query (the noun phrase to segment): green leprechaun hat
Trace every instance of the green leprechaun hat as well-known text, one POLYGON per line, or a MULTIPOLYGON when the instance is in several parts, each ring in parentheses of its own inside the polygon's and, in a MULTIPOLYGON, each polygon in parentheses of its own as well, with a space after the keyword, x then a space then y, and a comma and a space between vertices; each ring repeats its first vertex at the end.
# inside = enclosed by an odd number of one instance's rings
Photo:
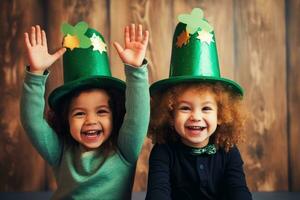
POLYGON ((77 89, 90 87, 105 88, 113 88, 121 93, 125 94, 125 82, 111 76, 106 44, 102 35, 95 30, 88 28, 88 24, 84 22, 79 22, 74 26, 64 23, 61 29, 64 35, 63 44, 67 49, 63 57, 63 62, 64 84, 53 91, 48 98, 50 108, 55 109, 57 108, 61 100, 66 96, 77 89))
POLYGON ((174 85, 181 83, 210 82, 212 83, 219 82, 233 89, 238 94, 242 96, 244 91, 240 85, 233 81, 220 76, 220 72, 215 38, 213 28, 206 20, 204 17, 203 12, 200 8, 194 8, 190 14, 181 14, 178 18, 179 22, 175 30, 172 46, 172 51, 169 75, 169 78, 158 81, 151 85, 150 90, 151 95, 164 90, 174 85))

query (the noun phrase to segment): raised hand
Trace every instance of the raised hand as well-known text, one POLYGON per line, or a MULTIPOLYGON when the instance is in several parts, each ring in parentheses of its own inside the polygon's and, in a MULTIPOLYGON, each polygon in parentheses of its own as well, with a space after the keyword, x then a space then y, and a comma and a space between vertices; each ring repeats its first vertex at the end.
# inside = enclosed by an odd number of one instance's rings
POLYGON ((57 51, 53 54, 52 55, 48 53, 47 41, 45 31, 41 30, 40 26, 36 25, 37 26, 32 26, 31 29, 30 38, 28 32, 24 33, 24 39, 27 52, 30 66, 30 71, 33 73, 39 74, 43 74, 46 69, 51 65, 59 58, 63 55, 66 50, 65 48, 62 48, 57 51))
POLYGON ((142 64, 143 60, 145 57, 147 45, 148 43, 149 33, 147 30, 143 32, 142 27, 142 25, 138 25, 136 29, 135 24, 131 24, 129 29, 129 26, 126 26, 124 32, 124 37, 125 47, 123 48, 119 43, 115 42, 114 41, 114 46, 116 49, 123 63, 129 64, 136 67, 140 67, 142 64))

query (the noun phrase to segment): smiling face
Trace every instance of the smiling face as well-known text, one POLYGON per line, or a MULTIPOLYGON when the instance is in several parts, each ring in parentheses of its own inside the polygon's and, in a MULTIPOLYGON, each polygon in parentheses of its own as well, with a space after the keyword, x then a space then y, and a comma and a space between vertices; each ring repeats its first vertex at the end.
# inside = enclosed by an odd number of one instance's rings
POLYGON ((206 90, 200 94, 194 89, 186 89, 182 94, 178 96, 174 109, 174 128, 181 138, 182 142, 187 145, 193 147, 201 148, 207 145, 209 141, 209 137, 214 133, 217 127, 218 122, 217 115, 217 103, 214 94, 210 90, 206 90))
POLYGON ((105 90, 99 89, 93 89, 95 90, 86 91, 82 92, 76 97, 72 99, 69 110, 68 114, 68 118, 70 130, 72 137, 87 150, 95 149, 99 147, 110 137, 112 130, 113 118, 111 109, 109 105, 109 97, 105 90))

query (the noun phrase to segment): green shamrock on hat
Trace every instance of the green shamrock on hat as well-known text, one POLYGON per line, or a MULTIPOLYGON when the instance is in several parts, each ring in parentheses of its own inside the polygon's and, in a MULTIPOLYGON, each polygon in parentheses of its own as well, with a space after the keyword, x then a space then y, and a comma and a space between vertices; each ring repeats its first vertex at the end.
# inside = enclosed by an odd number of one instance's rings
POLYGON ((209 32, 213 31, 213 27, 204 19, 204 15, 202 10, 199 8, 194 8, 191 13, 192 14, 182 14, 178 16, 178 20, 183 23, 188 25, 187 26, 186 29, 189 34, 193 34, 197 31, 199 27, 203 30, 209 32))

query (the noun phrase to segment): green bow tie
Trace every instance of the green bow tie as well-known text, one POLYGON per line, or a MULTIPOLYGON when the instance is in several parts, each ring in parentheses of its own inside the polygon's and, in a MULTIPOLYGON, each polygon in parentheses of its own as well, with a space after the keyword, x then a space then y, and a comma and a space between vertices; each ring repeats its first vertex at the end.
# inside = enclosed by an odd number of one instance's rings
POLYGON ((193 155, 200 155, 205 153, 209 155, 215 154, 216 152, 216 148, 214 144, 210 144, 202 148, 192 148, 190 149, 190 153, 193 155))

